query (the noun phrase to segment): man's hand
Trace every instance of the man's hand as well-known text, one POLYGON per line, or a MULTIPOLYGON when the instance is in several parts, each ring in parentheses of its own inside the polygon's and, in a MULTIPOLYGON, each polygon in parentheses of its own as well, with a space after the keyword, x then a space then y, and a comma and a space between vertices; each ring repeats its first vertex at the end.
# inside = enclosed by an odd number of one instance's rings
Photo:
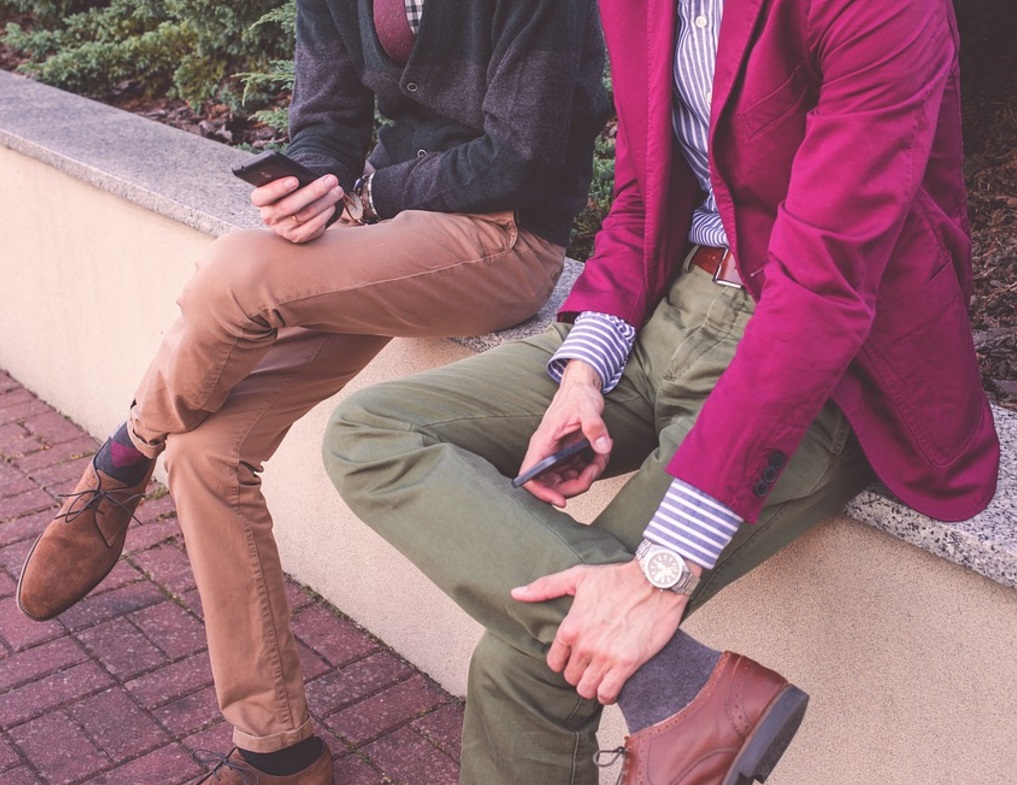
POLYGON ((305 243, 317 238, 325 231, 327 225, 343 195, 343 191, 334 175, 328 174, 301 189, 295 177, 283 177, 257 188, 252 192, 251 203, 259 209, 263 222, 281 236, 294 243, 305 243))
POLYGON ((558 390, 531 439, 520 469, 520 473, 568 444, 571 435, 581 432, 590 441, 593 451, 592 459, 581 453, 522 486, 539 499, 560 508, 565 507, 567 499, 585 492, 606 468, 610 455, 612 443, 602 416, 604 405, 601 381, 590 365, 578 360, 570 360, 565 370, 558 390))
MULTIPOLYGON (((633 561, 621 564, 575 567, 536 580, 528 585, 512 590, 512 598, 526 602, 539 602, 567 595, 575 596, 572 607, 560 626, 547 656, 547 663, 552 670, 562 673, 582 697, 596 700, 605 705, 615 702, 623 686, 630 676, 664 647, 678 629, 688 598, 684 595, 656 589, 648 583, 637 562, 633 561)), ((698 574, 702 571, 697 565, 689 565, 698 574)))

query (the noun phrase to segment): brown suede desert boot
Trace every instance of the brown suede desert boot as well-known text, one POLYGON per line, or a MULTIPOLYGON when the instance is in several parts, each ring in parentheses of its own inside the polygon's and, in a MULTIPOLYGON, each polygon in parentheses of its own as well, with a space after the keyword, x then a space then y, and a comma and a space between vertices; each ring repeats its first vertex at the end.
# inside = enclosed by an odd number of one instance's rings
POLYGON ((800 724, 806 709, 808 696, 776 673, 741 655, 724 652, 707 683, 693 701, 680 712, 627 738, 621 751, 624 756, 623 781, 625 785, 749 785, 754 781, 764 782, 789 744, 800 724))
POLYGON ((321 754, 310 766, 294 774, 283 776, 272 776, 252 767, 242 756, 239 750, 234 748, 227 757, 216 756, 220 761, 210 773, 195 783, 195 785, 334 785, 333 766, 333 758, 328 745, 323 743, 321 754))
POLYGON ((154 460, 141 481, 129 487, 96 469, 92 460, 73 493, 69 494, 59 512, 35 542, 24 564, 17 589, 17 600, 20 610, 28 617, 38 621, 51 619, 81 600, 111 572, 122 551, 129 523, 143 495, 154 469, 154 460))

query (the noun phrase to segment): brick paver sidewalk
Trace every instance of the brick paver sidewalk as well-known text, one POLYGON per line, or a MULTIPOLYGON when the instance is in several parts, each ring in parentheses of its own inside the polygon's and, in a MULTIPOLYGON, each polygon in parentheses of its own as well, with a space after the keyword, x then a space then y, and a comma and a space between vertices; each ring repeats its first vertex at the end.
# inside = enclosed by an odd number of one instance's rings
MULTIPOLYGON (((180 785, 194 781, 205 769, 192 757, 195 750, 229 751, 230 731, 219 715, 214 695, 199 602, 169 496, 160 488, 141 506, 128 538, 124 557, 99 589, 54 621, 35 623, 19 614, 14 598, 17 577, 30 546, 58 506, 56 495, 71 491, 98 443, 0 370, 0 781, 5 785, 180 785)), ((290 581, 289 592, 313 718, 336 755, 337 785, 451 785, 457 781, 462 704, 332 607, 290 581)))

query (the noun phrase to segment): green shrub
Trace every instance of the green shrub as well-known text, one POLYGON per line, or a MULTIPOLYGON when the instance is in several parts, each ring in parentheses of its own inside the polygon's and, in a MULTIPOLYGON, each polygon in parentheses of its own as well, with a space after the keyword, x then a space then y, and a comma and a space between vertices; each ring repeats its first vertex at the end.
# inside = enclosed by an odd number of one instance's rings
POLYGON ((105 0, 0 0, 0 11, 9 10, 32 13, 40 23, 45 24, 57 22, 65 17, 88 9, 93 7, 105 5, 105 0))
POLYGON ((228 4, 213 0, 51 0, 37 4, 32 0, 0 0, 9 7, 32 11, 36 16, 35 28, 27 31, 15 24, 7 25, 6 44, 29 55, 31 60, 19 69, 40 81, 81 94, 103 97, 123 82, 139 82, 148 94, 180 97, 195 105, 219 96, 232 74, 239 70, 266 68, 274 59, 292 56, 293 36, 258 21, 288 0, 234 0, 228 4))

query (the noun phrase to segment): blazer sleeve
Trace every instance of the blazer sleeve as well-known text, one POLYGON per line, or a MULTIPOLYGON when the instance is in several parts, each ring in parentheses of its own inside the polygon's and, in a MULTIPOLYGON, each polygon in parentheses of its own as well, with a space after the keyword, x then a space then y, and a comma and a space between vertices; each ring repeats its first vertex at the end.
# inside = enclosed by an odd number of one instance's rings
POLYGON ((646 217, 641 187, 630 151, 624 125, 620 125, 616 137, 615 164, 615 179, 612 204, 595 239, 594 253, 586 262, 582 273, 575 283, 559 314, 563 318, 573 320, 578 313, 589 311, 611 314, 638 328, 645 322, 650 293, 644 255, 644 241, 646 217))

